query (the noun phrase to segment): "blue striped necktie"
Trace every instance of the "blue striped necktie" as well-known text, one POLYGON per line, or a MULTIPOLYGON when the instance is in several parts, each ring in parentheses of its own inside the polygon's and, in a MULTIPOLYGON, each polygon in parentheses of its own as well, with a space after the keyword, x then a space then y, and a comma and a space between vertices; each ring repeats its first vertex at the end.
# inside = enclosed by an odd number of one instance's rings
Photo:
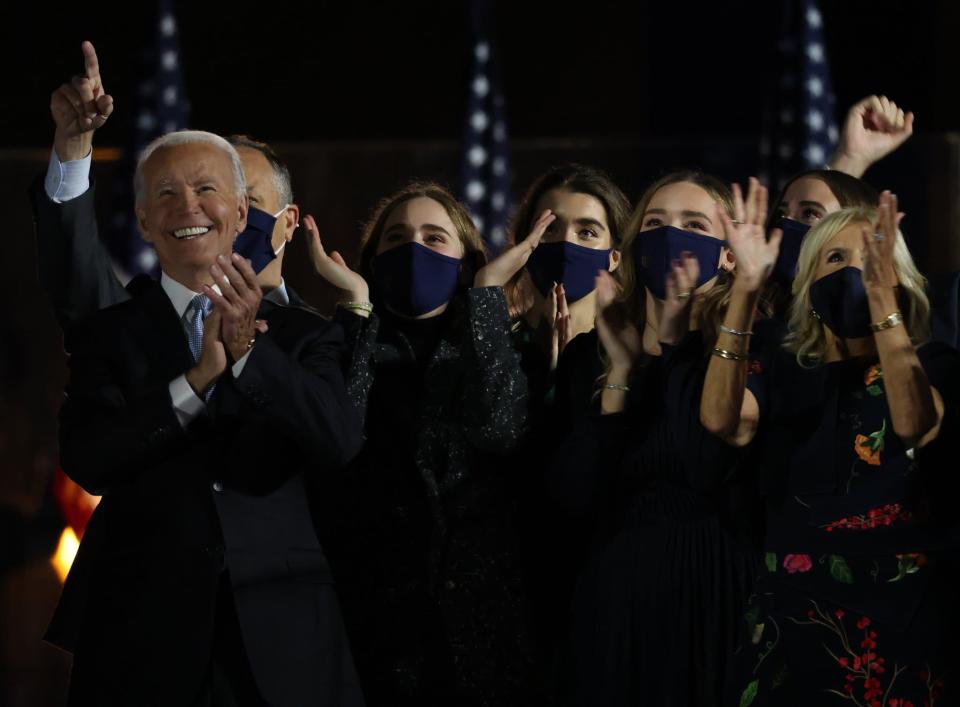
MULTIPOLYGON (((195 362, 199 360, 202 348, 204 321, 212 310, 212 303, 206 295, 198 294, 191 301, 184 313, 183 321, 187 336, 189 346, 195 362)), ((211 385, 203 394, 204 400, 208 402, 216 385, 211 385)))

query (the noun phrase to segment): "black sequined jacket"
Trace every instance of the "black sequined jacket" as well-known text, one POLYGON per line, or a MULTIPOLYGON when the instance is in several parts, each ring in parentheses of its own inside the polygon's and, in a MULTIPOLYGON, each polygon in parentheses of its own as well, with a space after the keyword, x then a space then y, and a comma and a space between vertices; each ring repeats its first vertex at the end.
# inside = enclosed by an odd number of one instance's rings
POLYGON ((524 704, 527 664, 514 527, 515 486, 504 455, 522 436, 527 410, 527 385, 511 340, 507 305, 501 288, 476 288, 454 299, 444 316, 412 322, 375 314, 366 319, 341 309, 334 317, 346 331, 348 359, 345 365, 349 393, 364 418, 365 446, 349 470, 343 487, 330 495, 322 521, 333 526, 323 541, 328 546, 358 667, 370 704, 421 703, 442 693, 470 705, 524 704))

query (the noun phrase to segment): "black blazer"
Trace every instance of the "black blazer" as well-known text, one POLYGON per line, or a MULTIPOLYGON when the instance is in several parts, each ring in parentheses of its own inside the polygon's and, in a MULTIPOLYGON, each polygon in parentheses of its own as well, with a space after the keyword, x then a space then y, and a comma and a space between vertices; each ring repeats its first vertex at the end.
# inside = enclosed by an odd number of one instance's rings
POLYGON ((269 322, 269 333, 259 336, 239 379, 227 372, 218 382, 207 412, 184 430, 177 421, 168 391, 169 382, 193 365, 180 320, 158 282, 141 285, 130 300, 99 312, 74 327, 71 375, 60 420, 61 463, 65 471, 86 490, 104 496, 89 525, 48 636, 53 641, 75 652, 76 665, 86 671, 84 685, 96 685, 95 704, 190 704, 208 668, 217 588, 222 570, 228 570, 244 642, 258 687, 270 705, 362 705, 333 590, 330 571, 312 525, 304 489, 305 475, 336 474, 358 450, 361 434, 340 373, 341 328, 301 309, 266 304, 259 314, 269 322))
POLYGON ((49 297, 64 334, 68 337, 71 327, 84 318, 101 309, 127 300, 130 296, 114 273, 106 250, 99 237, 95 211, 95 188, 93 183, 85 193, 74 199, 61 203, 52 202, 45 192, 43 178, 37 178, 31 186, 29 192, 33 212, 37 242, 37 259, 40 284, 49 297))

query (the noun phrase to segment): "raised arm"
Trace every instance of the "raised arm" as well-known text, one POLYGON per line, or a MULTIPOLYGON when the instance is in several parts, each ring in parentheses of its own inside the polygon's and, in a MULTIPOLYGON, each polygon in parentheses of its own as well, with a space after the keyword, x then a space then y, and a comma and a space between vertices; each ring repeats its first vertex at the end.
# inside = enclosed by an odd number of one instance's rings
POLYGON ((863 281, 867 291, 875 342, 882 370, 893 430, 908 447, 922 446, 937 436, 943 416, 943 402, 937 390, 931 386, 900 315, 896 292, 898 281, 894 263, 894 254, 897 238, 897 197, 886 190, 881 196, 879 208, 879 220, 875 235, 866 228, 862 229, 864 261, 863 281))
POLYGON ((905 112, 887 97, 873 95, 863 99, 851 107, 846 118, 838 147, 828 164, 830 168, 860 178, 870 166, 895 150, 909 138, 913 130, 914 116, 912 112, 905 112))
POLYGON ((97 310, 128 299, 128 295, 113 271, 109 257, 99 237, 94 206, 94 192, 89 182, 90 160, 94 131, 104 125, 113 111, 113 99, 104 89, 97 56, 92 44, 83 42, 84 72, 65 83, 51 94, 50 109, 55 125, 54 147, 46 179, 38 182, 31 189, 38 247, 38 268, 41 285, 50 297, 57 317, 65 331, 97 310))
POLYGON ((718 206, 717 213, 724 227, 729 245, 736 258, 736 275, 731 290, 730 300, 708 367, 700 403, 700 420, 706 429, 733 446, 745 446, 754 438, 759 421, 759 407, 756 399, 747 388, 747 356, 755 312, 762 288, 775 263, 782 233, 776 228, 768 241, 763 228, 767 204, 767 190, 751 177, 746 204, 742 200, 739 185, 734 186, 736 224, 722 207, 718 206))
POLYGON ((464 338, 462 356, 467 369, 464 392, 464 428, 470 443, 480 449, 496 452, 506 451, 517 442, 526 425, 529 393, 519 354, 514 347, 511 334, 509 310, 503 287, 524 265, 540 241, 547 227, 556 218, 548 209, 538 219, 529 235, 514 247, 505 251, 478 271, 467 297, 469 331, 464 338))

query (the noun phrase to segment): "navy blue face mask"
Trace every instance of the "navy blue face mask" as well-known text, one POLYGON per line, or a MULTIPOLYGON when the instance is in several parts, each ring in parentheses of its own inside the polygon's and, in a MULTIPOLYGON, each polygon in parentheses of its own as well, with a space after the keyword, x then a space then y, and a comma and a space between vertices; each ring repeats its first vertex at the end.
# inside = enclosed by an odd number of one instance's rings
POLYGON ((381 253, 373 259, 373 278, 376 295, 391 310, 404 316, 417 317, 434 310, 452 299, 460 280, 461 260, 440 254, 428 247, 415 242, 408 242, 381 253))
POLYGON ((257 208, 250 206, 248 210, 246 227, 235 239, 233 245, 234 252, 250 260, 253 270, 258 273, 264 269, 282 250, 286 243, 275 251, 272 245, 273 230, 278 216, 286 210, 286 206, 274 215, 268 213, 257 208))
POLYGON ((862 272, 859 268, 847 266, 825 276, 814 282, 810 287, 811 304, 815 315, 839 338, 862 338, 871 334, 868 296, 862 280, 862 272))
POLYGON ((688 251, 694 254, 699 264, 699 274, 695 287, 699 287, 717 275, 724 242, 719 239, 664 225, 638 234, 634 243, 634 265, 640 282, 648 288, 655 298, 662 300, 666 299, 666 286, 667 276, 673 269, 673 261, 681 259, 681 253, 688 251))
POLYGON ((611 249, 594 249, 565 241, 538 244, 528 260, 526 267, 536 287, 542 295, 546 296, 554 282, 564 286, 567 302, 572 303, 582 298, 595 289, 595 278, 599 270, 608 270, 611 249))
POLYGON ((782 230, 783 234, 776 263, 773 269, 772 276, 775 280, 784 284, 789 288, 795 277, 801 247, 803 239, 811 226, 782 216, 776 226, 782 230))

